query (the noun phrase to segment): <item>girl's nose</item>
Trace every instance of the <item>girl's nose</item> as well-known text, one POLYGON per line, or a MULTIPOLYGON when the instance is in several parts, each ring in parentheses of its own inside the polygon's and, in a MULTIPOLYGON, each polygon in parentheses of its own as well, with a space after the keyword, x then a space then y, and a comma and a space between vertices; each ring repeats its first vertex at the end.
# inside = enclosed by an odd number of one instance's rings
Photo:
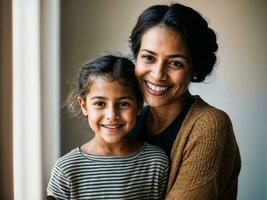
POLYGON ((119 118, 119 115, 117 109, 116 110, 115 106, 111 106, 108 108, 107 109, 105 113, 105 115, 106 119, 110 120, 114 120, 119 118))

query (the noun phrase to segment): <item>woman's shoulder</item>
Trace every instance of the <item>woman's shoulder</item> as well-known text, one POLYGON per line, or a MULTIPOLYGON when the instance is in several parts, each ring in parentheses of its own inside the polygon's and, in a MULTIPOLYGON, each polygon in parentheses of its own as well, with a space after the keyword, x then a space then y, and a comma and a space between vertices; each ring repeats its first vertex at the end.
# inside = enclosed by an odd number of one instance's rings
POLYGON ((188 114, 187 118, 192 120, 192 119, 196 121, 197 120, 199 120, 207 118, 212 118, 212 119, 217 121, 218 120, 220 121, 231 122, 231 121, 227 113, 224 111, 209 104, 200 97, 199 96, 195 96, 196 99, 188 113, 188 114))
POLYGON ((210 137, 211 141, 215 141, 222 142, 226 137, 232 140, 234 137, 234 133, 231 121, 227 113, 222 110, 210 105, 203 100, 199 96, 197 98, 183 123, 183 134, 181 133, 184 137, 189 137, 191 138, 204 137, 206 142, 210 137))
POLYGON ((230 138, 234 138, 234 133, 231 121, 227 113, 222 110, 210 105, 198 96, 197 96, 195 101, 191 107, 182 125, 182 128, 180 132, 181 137, 185 138, 190 137, 190 138, 203 137, 208 138, 219 139, 223 139, 227 134, 230 138))

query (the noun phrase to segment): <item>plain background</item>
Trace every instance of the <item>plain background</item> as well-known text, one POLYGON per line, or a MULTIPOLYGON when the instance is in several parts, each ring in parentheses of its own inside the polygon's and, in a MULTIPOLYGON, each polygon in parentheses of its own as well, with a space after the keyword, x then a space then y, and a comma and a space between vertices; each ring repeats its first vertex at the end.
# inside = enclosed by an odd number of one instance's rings
MULTIPOLYGON (((266 138, 267 128, 266 124, 267 114, 267 61, 266 57, 267 49, 266 39, 267 31, 267 0, 261 0, 254 1, 248 0, 238 0, 234 1, 228 0, 221 1, 217 0, 185 0, 179 2, 192 7, 203 15, 217 34, 219 47, 217 64, 214 73, 204 83, 191 85, 192 94, 198 94, 211 104, 227 112, 232 120, 242 159, 242 167, 240 176, 238 200, 267 199, 267 179, 266 174, 267 166, 267 151, 266 138)), ((171 1, 115 0, 63 0, 61 4, 61 82, 61 104, 65 100, 72 82, 75 78, 80 67, 87 60, 108 52, 115 53, 120 52, 125 55, 130 54, 128 41, 130 33, 136 22, 138 15, 148 6, 154 4, 169 4, 171 1)), ((85 119, 76 119, 70 118, 66 110, 61 109, 61 132, 60 141, 61 155, 82 144, 88 140, 90 132, 85 119)))

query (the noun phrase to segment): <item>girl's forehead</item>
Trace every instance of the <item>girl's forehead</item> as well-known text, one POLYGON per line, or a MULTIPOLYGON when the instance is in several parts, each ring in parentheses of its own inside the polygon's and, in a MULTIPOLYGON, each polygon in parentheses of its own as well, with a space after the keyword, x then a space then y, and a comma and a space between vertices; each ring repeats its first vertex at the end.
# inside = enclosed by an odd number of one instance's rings
POLYGON ((119 94, 123 93, 128 94, 132 94, 133 92, 133 91, 130 86, 123 84, 121 81, 113 79, 112 77, 108 76, 96 76, 91 80, 90 81, 88 89, 88 94, 92 93, 105 95, 105 94, 109 95, 113 93, 114 94, 119 94))
POLYGON ((97 73, 97 75, 93 74, 94 75, 90 75, 88 78, 88 83, 87 88, 88 92, 89 90, 95 83, 97 84, 99 82, 109 82, 113 80, 111 76, 106 74, 102 75, 98 75, 97 73))

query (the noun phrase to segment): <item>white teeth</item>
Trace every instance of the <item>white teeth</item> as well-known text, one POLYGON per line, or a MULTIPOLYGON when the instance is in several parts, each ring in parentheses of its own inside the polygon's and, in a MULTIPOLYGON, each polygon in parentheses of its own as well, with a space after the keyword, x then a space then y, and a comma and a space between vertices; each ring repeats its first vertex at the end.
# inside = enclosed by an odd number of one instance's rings
POLYGON ((102 125, 106 128, 113 129, 118 128, 122 125, 102 125))
POLYGON ((146 84, 149 88, 150 89, 156 92, 162 92, 166 91, 169 87, 165 87, 159 86, 154 85, 149 82, 146 82, 146 84))

